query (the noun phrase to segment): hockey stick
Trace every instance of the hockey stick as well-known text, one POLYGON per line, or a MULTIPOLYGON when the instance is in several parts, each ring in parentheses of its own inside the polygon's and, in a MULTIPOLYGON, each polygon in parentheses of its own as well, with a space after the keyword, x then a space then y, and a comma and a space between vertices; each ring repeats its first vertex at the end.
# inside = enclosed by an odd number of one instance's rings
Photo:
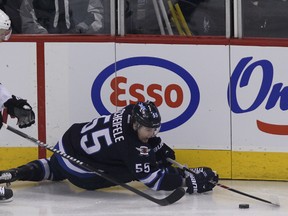
MULTIPOLYGON (((275 206, 280 207, 280 206, 279 202, 273 202, 257 197, 240 191, 229 187, 222 184, 216 182, 210 181, 210 183, 233 192, 246 196, 256 200, 271 204, 275 206)), ((175 165, 183 170, 191 173, 194 174, 193 171, 192 171, 183 165, 174 160, 170 158, 167 158, 167 161, 175 165)))
POLYGON ((168 196, 162 199, 158 199, 151 196, 135 188, 124 183, 119 182, 115 179, 112 177, 93 167, 86 163, 82 162, 74 157, 70 156, 65 153, 60 151, 60 150, 54 148, 54 147, 40 141, 16 129, 4 123, 3 122, 3 126, 10 131, 26 139, 27 139, 41 147, 45 147, 44 148, 61 156, 64 158, 69 160, 76 164, 80 167, 88 171, 93 172, 99 176, 107 180, 128 190, 133 192, 138 195, 149 200, 162 206, 164 206, 169 205, 174 203, 180 199, 185 195, 185 191, 184 189, 180 187, 175 190, 168 196))

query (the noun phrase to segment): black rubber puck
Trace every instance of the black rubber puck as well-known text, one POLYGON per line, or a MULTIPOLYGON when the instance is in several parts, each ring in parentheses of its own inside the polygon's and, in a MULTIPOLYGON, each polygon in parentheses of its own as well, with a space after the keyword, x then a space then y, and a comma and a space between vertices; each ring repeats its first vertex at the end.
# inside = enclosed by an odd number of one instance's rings
POLYGON ((242 209, 248 209, 249 208, 249 204, 239 204, 239 208, 242 209))

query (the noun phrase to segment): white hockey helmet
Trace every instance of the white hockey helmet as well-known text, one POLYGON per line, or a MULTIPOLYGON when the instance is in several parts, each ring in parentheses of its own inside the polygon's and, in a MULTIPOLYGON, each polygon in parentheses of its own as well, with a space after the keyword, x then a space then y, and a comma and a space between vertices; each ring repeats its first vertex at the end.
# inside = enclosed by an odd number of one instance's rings
POLYGON ((11 27, 11 23, 10 19, 5 12, 3 12, 0 8, 0 41, 4 40, 6 41, 10 38, 12 31, 11 27))

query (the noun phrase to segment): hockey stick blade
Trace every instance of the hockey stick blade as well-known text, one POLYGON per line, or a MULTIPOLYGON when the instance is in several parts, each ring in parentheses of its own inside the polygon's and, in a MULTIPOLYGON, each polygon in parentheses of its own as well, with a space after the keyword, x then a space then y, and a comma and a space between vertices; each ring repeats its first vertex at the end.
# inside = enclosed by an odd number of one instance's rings
MULTIPOLYGON (((209 182, 215 185, 228 190, 245 196, 249 197, 253 199, 267 203, 277 207, 281 207, 280 206, 279 202, 274 202, 263 199, 246 193, 240 191, 229 187, 222 184, 215 182, 211 181, 209 182)), ((192 171, 183 165, 174 160, 170 158, 167 158, 167 161, 177 166, 183 170, 191 173, 194 174, 192 171)))
POLYGON ((35 144, 61 156, 62 157, 69 160, 85 170, 92 172, 101 177, 134 193, 155 203, 162 206, 166 206, 174 203, 181 199, 185 194, 185 190, 181 187, 174 190, 171 194, 164 198, 160 199, 155 198, 129 185, 124 183, 119 182, 115 179, 112 177, 93 167, 88 164, 81 161, 57 149, 56 149, 52 146, 42 142, 16 129, 4 123, 3 122, 3 126, 10 131, 26 139, 27 139, 35 144))

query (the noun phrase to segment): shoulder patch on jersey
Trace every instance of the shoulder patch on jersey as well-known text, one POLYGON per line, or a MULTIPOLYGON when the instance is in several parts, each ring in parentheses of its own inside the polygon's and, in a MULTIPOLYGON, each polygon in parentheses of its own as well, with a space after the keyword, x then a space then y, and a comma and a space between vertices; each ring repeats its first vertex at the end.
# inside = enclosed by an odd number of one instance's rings
POLYGON ((137 146, 136 149, 137 150, 139 151, 139 155, 142 156, 148 156, 151 149, 150 149, 146 146, 141 146, 138 148, 137 146))

